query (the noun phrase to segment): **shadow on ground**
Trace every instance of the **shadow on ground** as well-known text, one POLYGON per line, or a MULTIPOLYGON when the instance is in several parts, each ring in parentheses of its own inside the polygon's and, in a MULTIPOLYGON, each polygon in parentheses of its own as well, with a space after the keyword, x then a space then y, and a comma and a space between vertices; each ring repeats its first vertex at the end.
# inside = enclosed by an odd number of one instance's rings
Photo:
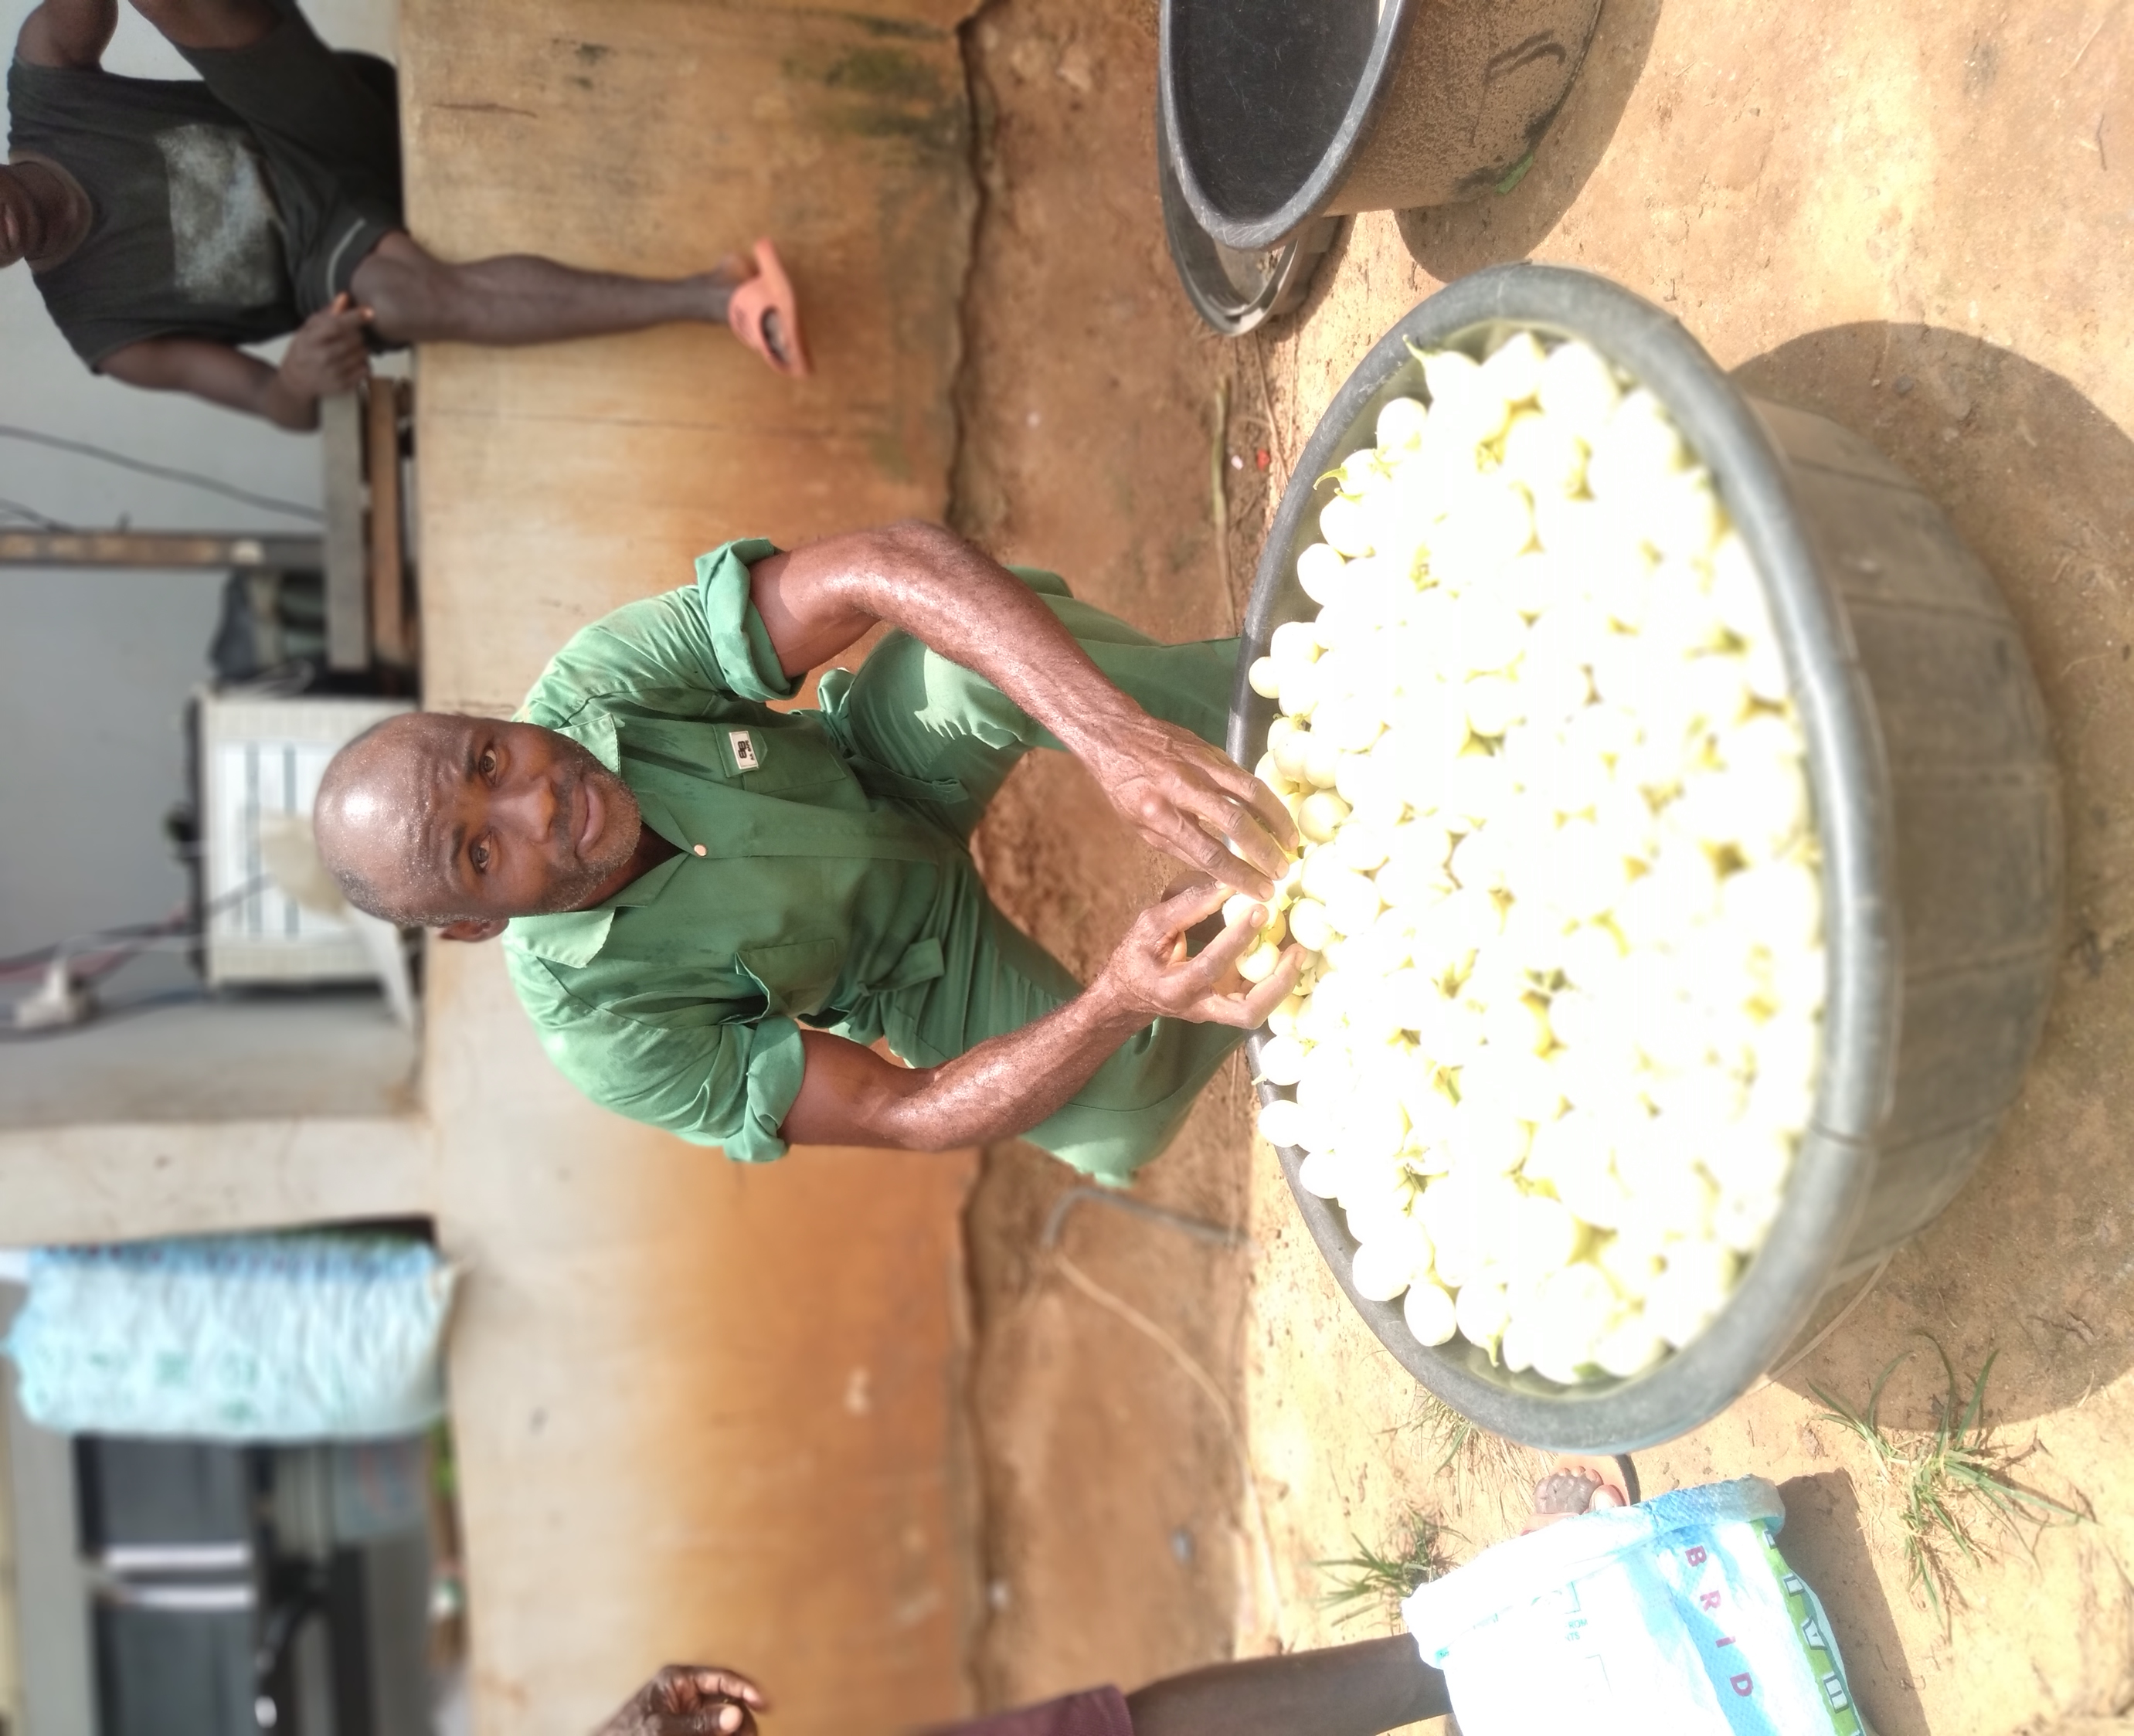
POLYGON ((1787 1517, 1779 1542, 1789 1564, 1815 1590, 1825 1610, 1843 1659, 1850 1688, 1876 1736, 1931 1736, 1909 1673, 1900 1635, 1874 1568, 1857 1496, 1850 1473, 1838 1470, 1790 1479, 1779 1487, 1787 1517))
POLYGON ((2126 1204, 2125 1155, 2134 1138, 2134 442, 2064 378, 1984 340, 1932 326, 1865 321, 1807 334, 1741 366, 1733 377, 1746 391, 1820 412, 1871 441, 1931 492, 2004 591, 2042 685, 2062 771, 2068 827, 2069 946, 2050 1018, 2021 1097, 1972 1179, 1944 1214, 1894 1261, 1880 1286, 1823 1351, 1785 1382, 1803 1391, 1810 1377, 1858 1402, 1880 1368, 1909 1349, 1923 1352, 1891 1386, 1885 1412, 1893 1424, 1918 1425, 1944 1382, 1919 1332, 1933 1333, 1967 1380, 1998 1349, 1990 1409, 1999 1420, 2031 1419, 2078 1401, 2134 1364, 2134 1222, 2126 1204))
MULTIPOLYGON (((1532 166, 1508 194, 1487 193, 1468 203, 1417 209, 1397 214, 1401 236, 1414 261, 1443 282, 1488 266, 1524 258, 1555 229, 1605 156, 1647 60, 1659 18, 1663 0, 1605 0, 1583 65, 1557 118, 1534 152, 1532 166)), ((1330 282, 1334 272, 1322 268, 1321 277, 1330 282)))

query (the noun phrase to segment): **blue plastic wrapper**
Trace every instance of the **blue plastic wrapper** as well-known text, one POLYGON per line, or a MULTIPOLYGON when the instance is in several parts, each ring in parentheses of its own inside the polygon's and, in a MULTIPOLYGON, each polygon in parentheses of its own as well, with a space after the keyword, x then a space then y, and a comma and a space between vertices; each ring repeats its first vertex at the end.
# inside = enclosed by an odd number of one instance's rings
POLYGON ((29 1262, 29 1295, 4 1347, 18 1367, 20 1403, 32 1422, 60 1432, 273 1442, 360 1439, 421 1432, 445 1411, 441 1355, 457 1271, 429 1245, 411 1240, 324 1232, 199 1238, 36 1251, 29 1262))
POLYGON ((1775 1545, 1784 1509, 1774 1485, 1752 1478, 1670 1492, 1631 1506, 1570 1518, 1486 1550, 1465 1566, 1418 1589, 1403 1608, 1425 1660, 1443 1670, 1463 1736, 1537 1736, 1538 1732, 1576 1731, 1582 1736, 1862 1736, 1836 1640, 1817 1596, 1788 1566, 1775 1545))

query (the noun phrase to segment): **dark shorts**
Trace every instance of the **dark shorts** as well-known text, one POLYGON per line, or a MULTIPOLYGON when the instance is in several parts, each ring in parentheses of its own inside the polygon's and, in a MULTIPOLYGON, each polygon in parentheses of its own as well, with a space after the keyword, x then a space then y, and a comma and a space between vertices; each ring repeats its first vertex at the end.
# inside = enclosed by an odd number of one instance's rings
POLYGON ((949 1726, 929 1733, 929 1736, 1133 1736, 1132 1725, 1123 1696, 1115 1686, 1104 1686, 949 1726))
POLYGON ((349 288, 355 270, 386 233, 403 227, 397 83, 393 67, 373 55, 335 51, 322 42, 291 0, 279 0, 282 22, 260 42, 237 50, 180 50, 218 99, 248 123, 265 153, 285 226, 287 251, 300 314, 308 317, 349 288))

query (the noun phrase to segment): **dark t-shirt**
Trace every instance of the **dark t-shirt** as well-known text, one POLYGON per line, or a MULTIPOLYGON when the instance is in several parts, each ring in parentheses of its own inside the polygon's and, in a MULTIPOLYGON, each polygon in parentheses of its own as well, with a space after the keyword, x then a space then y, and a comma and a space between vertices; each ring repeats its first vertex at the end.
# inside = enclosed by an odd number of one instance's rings
POLYGON ((274 181, 258 141, 242 120, 199 81, 142 80, 92 70, 39 67, 16 60, 8 71, 11 151, 45 156, 65 168, 87 192, 94 209, 89 235, 64 262, 34 277, 49 311, 71 345, 93 367, 117 349, 147 338, 178 333, 243 345, 288 333, 300 323, 274 181))

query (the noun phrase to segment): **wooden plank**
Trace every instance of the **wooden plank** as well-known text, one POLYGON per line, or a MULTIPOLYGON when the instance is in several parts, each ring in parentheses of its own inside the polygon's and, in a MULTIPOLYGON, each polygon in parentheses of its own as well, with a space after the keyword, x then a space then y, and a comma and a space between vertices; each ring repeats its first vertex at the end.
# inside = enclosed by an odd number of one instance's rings
POLYGON ((158 532, 55 533, 29 531, 0 531, 0 567, 183 569, 247 567, 277 571, 317 570, 322 560, 322 542, 316 537, 158 532))
POLYGON ((401 469, 401 382, 374 375, 365 393, 366 472, 369 497, 367 550, 372 639, 378 660, 404 668, 412 663, 412 646, 406 609, 401 469))
POLYGON ((320 401, 320 435, 326 515, 324 573, 328 667, 339 671, 365 670, 371 662, 367 562, 365 552, 364 434, 360 403, 355 392, 336 393, 320 401))

